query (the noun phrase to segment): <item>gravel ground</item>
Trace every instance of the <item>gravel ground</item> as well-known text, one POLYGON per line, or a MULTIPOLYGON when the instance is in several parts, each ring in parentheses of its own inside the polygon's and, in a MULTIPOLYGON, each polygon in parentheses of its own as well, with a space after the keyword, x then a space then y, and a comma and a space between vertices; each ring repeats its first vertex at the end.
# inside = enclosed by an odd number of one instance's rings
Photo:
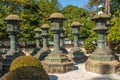
POLYGON ((55 74, 49 73, 49 76, 50 80, 120 80, 120 72, 119 72, 115 74, 98 74, 86 71, 85 68, 85 64, 83 63, 81 64, 76 64, 74 70, 75 68, 75 70, 61 74, 55 74))

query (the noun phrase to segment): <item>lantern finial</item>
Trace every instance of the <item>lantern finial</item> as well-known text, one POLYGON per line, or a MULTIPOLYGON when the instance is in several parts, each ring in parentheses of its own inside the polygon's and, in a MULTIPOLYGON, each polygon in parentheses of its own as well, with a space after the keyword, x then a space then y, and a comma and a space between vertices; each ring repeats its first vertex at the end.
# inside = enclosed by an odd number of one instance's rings
POLYGON ((98 8, 98 14, 103 14, 104 12, 103 13, 104 9, 103 5, 99 5, 98 8))

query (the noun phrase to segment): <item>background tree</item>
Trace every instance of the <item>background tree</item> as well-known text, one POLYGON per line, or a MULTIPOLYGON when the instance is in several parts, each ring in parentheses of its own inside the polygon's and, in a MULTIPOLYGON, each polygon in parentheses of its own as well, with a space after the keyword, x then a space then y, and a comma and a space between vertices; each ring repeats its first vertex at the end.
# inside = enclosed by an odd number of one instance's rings
MULTIPOLYGON (((110 7, 110 13, 113 15, 115 11, 119 10, 120 8, 120 0, 110 0, 110 5, 111 9, 110 7)), ((106 5, 105 4, 106 1, 107 3, 107 0, 89 0, 88 5, 88 6, 93 7, 95 7, 99 5, 100 4, 106 5)))
POLYGON ((97 5, 97 6, 102 3, 103 4, 105 4, 105 13, 110 14, 111 14, 112 19, 111 17, 111 23, 113 23, 112 27, 110 28, 108 36, 107 35, 108 41, 108 46, 110 46, 109 42, 112 41, 119 41, 120 40, 119 37, 119 33, 118 35, 119 29, 119 14, 120 10, 119 12, 120 8, 120 0, 101 0, 101 3, 100 0, 89 0, 89 1, 88 5, 91 6, 96 6, 97 5), (97 2, 100 4, 97 4, 95 3, 97 2))
POLYGON ((113 24, 110 29, 109 32, 108 37, 107 38, 111 41, 120 41, 120 10, 118 10, 114 13, 115 17, 111 19, 112 24, 113 24))
POLYGON ((64 26, 66 30, 67 36, 68 38, 72 40, 73 39, 73 35, 71 33, 71 29, 70 25, 71 27, 72 22, 77 21, 81 23, 82 25, 82 26, 80 30, 81 34, 80 32, 79 38, 84 39, 89 37, 93 37, 93 35, 95 35, 94 33, 91 29, 94 27, 94 23, 88 19, 90 19, 90 12, 82 8, 80 8, 76 6, 69 5, 64 8, 62 10, 63 15, 65 16, 67 20, 65 21, 65 25, 64 26))
POLYGON ((120 10, 117 10, 114 14, 114 18, 111 19, 111 23, 113 24, 109 30, 109 34, 108 34, 107 38, 110 42, 111 43, 110 46, 112 50, 116 53, 120 53, 120 33, 119 35, 120 31, 120 10))
POLYGON ((105 0, 89 0, 88 5, 92 7, 94 6, 98 6, 100 4, 104 3, 105 0))
POLYGON ((36 27, 40 27, 43 23, 49 23, 48 20, 47 20, 50 15, 54 12, 58 12, 59 10, 60 7, 61 9, 60 2, 59 4, 58 0, 0 0, 0 9, 1 7, 0 14, 0 25, 3 27, 0 27, 1 32, 0 33, 1 37, 0 35, 0 39, 3 39, 3 35, 5 40, 7 37, 8 39, 8 36, 6 32, 5 33, 6 29, 6 25, 4 23, 3 19, 10 14, 15 14, 19 15, 22 19, 21 26, 21 35, 20 40, 23 41, 32 41, 33 39, 34 33, 33 29, 36 27))
POLYGON ((22 17, 21 30, 21 36, 20 40, 23 41, 31 41, 35 38, 33 38, 34 34, 34 31, 33 31, 35 27, 40 27, 38 26, 39 24, 39 19, 40 21, 38 14, 39 6, 38 8, 37 1, 32 0, 28 0, 26 1, 25 1, 20 4, 22 4, 22 8, 23 10, 18 14, 22 17))
POLYGON ((116 12, 118 10, 120 10, 120 0, 111 0, 110 6, 111 8, 110 7, 111 11, 110 9, 111 14, 115 14, 113 13, 116 12))
POLYGON ((12 13, 17 14, 21 11, 21 5, 16 2, 16 0, 0 0, 0 40, 3 41, 7 40, 8 38, 8 33, 6 31, 6 26, 4 21, 5 17, 9 15, 10 14, 14 14, 12 13))
MULTIPOLYGON (((39 23, 40 25, 38 26, 40 26, 45 23, 48 23, 50 26, 50 21, 49 23, 48 19, 52 13, 56 12, 60 12, 60 10, 62 7, 58 0, 40 0, 38 3, 39 10, 38 14, 39 12, 39 19, 40 17, 39 23)), ((53 39, 52 34, 52 33, 53 32, 49 31, 50 36, 48 37, 51 39, 53 39)))
MULTIPOLYGON (((48 19, 50 15, 54 12, 62 12, 64 16, 65 16, 67 20, 66 19, 65 24, 64 26, 66 29, 67 36, 69 39, 73 39, 73 37, 71 33, 71 26, 70 28, 71 23, 75 21, 80 21, 78 22, 82 23, 82 26, 80 30, 81 33, 79 37, 80 39, 93 38, 95 41, 96 37, 94 36, 96 36, 95 32, 92 30, 95 25, 91 20, 88 20, 91 18, 90 13, 90 11, 88 11, 82 8, 80 8, 76 6, 69 5, 65 7, 62 10, 62 7, 58 0, 0 0, 1 5, 0 6, 1 10, 0 11, 0 26, 3 26, 1 27, 0 28, 0 39, 7 39, 8 37, 7 33, 5 32, 6 30, 6 25, 4 23, 3 19, 8 15, 13 13, 19 15, 23 20, 21 24, 21 39, 19 40, 26 41, 32 41, 33 39, 34 33, 33 29, 37 27, 39 27, 44 23, 49 23, 48 19)), ((115 13, 115 19, 114 17, 111 21, 114 24, 110 30, 109 39, 112 40, 118 39, 120 37, 115 38, 111 31, 116 31, 111 29, 117 28, 119 27, 115 25, 119 23, 119 16, 116 16, 117 15, 119 15, 119 11, 120 1, 118 0, 111 0, 111 2, 110 4, 112 12, 116 10, 119 10, 115 13)), ((96 6, 100 4, 100 3, 104 4, 105 0, 89 0, 88 6, 96 6)), ((51 31, 50 34, 52 35, 51 31)))

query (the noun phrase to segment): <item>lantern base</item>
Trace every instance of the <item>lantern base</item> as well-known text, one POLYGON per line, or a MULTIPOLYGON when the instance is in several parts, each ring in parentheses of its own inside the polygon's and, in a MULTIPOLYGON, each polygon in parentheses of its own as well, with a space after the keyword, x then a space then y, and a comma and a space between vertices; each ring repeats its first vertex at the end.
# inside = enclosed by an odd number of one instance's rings
POLYGON ((115 73, 120 71, 120 65, 118 61, 117 60, 109 61, 103 61, 105 62, 101 61, 96 61, 88 59, 85 64, 85 69, 88 71, 96 73, 104 74, 108 74, 115 73))
POLYGON ((42 62, 43 65, 46 71, 46 72, 51 73, 63 73, 68 72, 73 70, 73 63, 69 62, 65 63, 52 63, 42 62))
POLYGON ((109 48, 105 47, 97 47, 94 51, 89 57, 89 59, 96 61, 111 61, 115 60, 115 55, 112 53, 111 52, 109 48))
POLYGON ((52 53, 49 54, 42 63, 43 63, 43 65, 47 72, 52 73, 62 73, 66 72, 74 70, 73 69, 73 63, 68 60, 67 56, 63 53, 61 52, 63 51, 57 50, 53 50, 52 53))

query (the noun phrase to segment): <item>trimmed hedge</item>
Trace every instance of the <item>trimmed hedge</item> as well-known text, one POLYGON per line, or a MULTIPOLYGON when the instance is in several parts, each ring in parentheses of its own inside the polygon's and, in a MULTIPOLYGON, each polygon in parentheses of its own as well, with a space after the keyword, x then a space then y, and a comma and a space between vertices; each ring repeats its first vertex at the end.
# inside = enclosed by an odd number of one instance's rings
POLYGON ((43 68, 32 66, 28 66, 30 67, 24 67, 18 68, 14 70, 7 73, 7 76, 6 74, 2 80, 49 80, 49 78, 46 72, 43 68))
POLYGON ((39 59, 36 58, 32 56, 21 56, 19 57, 18 57, 14 60, 13 61, 11 64, 10 69, 10 71, 12 71, 18 68, 28 66, 33 66, 43 68, 42 64, 40 63, 39 59))

